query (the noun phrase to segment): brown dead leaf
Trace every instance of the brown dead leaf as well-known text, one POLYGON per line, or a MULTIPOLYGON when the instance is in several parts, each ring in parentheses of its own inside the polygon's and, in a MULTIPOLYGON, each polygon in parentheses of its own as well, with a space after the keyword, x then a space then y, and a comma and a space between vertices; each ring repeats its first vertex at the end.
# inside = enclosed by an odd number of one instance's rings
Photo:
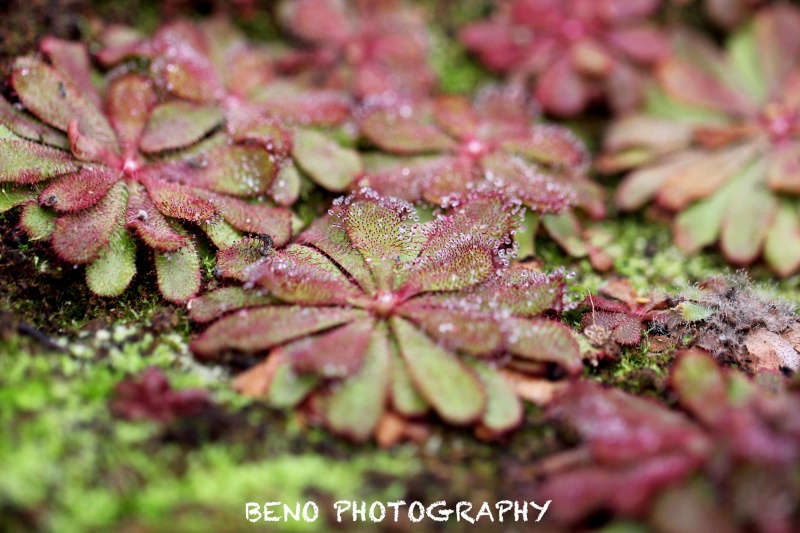
POLYGON ((390 412, 385 412, 379 421, 375 433, 376 441, 381 448, 388 448, 402 441, 407 440, 419 443, 424 442, 428 437, 430 432, 427 427, 423 424, 410 421, 390 412))
POLYGON ((234 389, 245 396, 256 397, 262 397, 267 394, 272 380, 281 362, 281 358, 278 353, 274 353, 261 363, 240 374, 234 379, 233 384, 234 389))
POLYGON ((536 377, 506 369, 499 370, 504 379, 506 379, 517 395, 521 398, 537 405, 542 406, 549 404, 555 395, 566 387, 566 382, 555 382, 547 379, 536 377))
POLYGON ((788 368, 794 371, 800 366, 800 355, 790 343, 779 335, 766 329, 753 329, 745 339, 745 345, 750 355, 753 359, 753 366, 752 371, 757 372, 761 370, 772 370, 779 371, 783 368, 788 368))

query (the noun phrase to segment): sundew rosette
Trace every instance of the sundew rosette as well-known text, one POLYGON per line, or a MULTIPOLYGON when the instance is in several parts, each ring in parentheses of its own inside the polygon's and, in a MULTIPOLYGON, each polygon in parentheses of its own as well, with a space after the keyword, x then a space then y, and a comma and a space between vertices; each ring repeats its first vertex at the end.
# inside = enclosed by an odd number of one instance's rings
POLYGON ((606 214, 602 189, 588 177, 590 156, 583 143, 566 127, 540 121, 523 93, 510 87, 492 86, 479 91, 473 99, 460 95, 447 95, 428 99, 406 100, 400 99, 370 101, 361 111, 360 126, 363 142, 374 150, 364 152, 365 172, 353 185, 370 187, 384 194, 440 206, 481 189, 496 189, 522 202, 529 210, 525 223, 527 233, 517 235, 524 256, 533 252, 533 236, 540 226, 571 256, 582 257, 590 252, 581 219, 586 216, 597 220, 606 214))
POLYGON ((145 244, 153 253, 159 289, 166 299, 181 304, 196 294, 200 284, 200 262, 193 230, 203 230, 214 244, 222 248, 236 242, 244 232, 270 235, 278 245, 291 238, 292 222, 291 212, 257 201, 271 189, 277 170, 272 153, 255 144, 236 141, 219 131, 225 118, 218 108, 171 98, 160 98, 150 78, 137 72, 120 69, 103 78, 93 68, 85 45, 47 38, 42 44, 44 59, 34 55, 18 58, 13 64, 10 82, 18 101, 13 104, 0 98, 0 211, 22 205, 21 226, 31 239, 47 240, 63 262, 86 266, 87 283, 94 293, 105 296, 118 295, 128 286, 136 271, 136 241, 145 244))
POLYGON ((314 223, 292 244, 281 250, 268 250, 256 239, 219 253, 220 275, 243 280, 250 289, 224 288, 189 302, 192 318, 203 323, 219 318, 192 342, 192 351, 200 360, 218 359, 231 352, 267 356, 264 361, 236 378, 236 387, 249 395, 264 396, 276 406, 303 406, 318 414, 331 429, 355 439, 369 438, 383 415, 390 411, 406 417, 420 417, 431 411, 450 424, 480 426, 493 433, 502 433, 521 423, 522 404, 497 368, 544 372, 555 366, 571 376, 581 372, 582 362, 577 343, 567 327, 542 315, 559 313, 565 286, 561 274, 547 275, 508 265, 506 250, 519 217, 518 207, 497 195, 476 195, 431 222, 417 223, 414 208, 404 201, 382 197, 368 189, 339 201, 330 215, 314 223))
POLYGON ((800 12, 796 7, 778 5, 760 12, 751 23, 730 37, 723 51, 701 37, 681 31, 675 38, 675 55, 657 69, 657 84, 643 113, 616 121, 606 135, 604 153, 598 164, 605 171, 630 170, 616 193, 616 202, 623 210, 635 210, 649 203, 676 215, 673 224, 676 244, 690 254, 718 242, 725 257, 733 264, 746 265, 762 257, 775 272, 784 277, 800 269, 800 222, 797 197, 800 192, 800 38, 796 29, 800 26, 800 12))
POLYGON ((347 134, 352 115, 352 97, 340 91, 312 87, 300 80, 277 76, 274 55, 266 46, 248 40, 225 19, 214 18, 200 22, 178 20, 159 27, 151 36, 131 35, 130 31, 112 27, 105 32, 106 45, 97 55, 104 65, 123 65, 135 60, 146 62, 148 71, 161 90, 192 103, 216 109, 224 116, 226 133, 236 142, 260 145, 277 158, 278 174, 268 194, 278 205, 289 206, 299 199, 303 175, 326 190, 343 192, 362 171, 362 163, 347 134))

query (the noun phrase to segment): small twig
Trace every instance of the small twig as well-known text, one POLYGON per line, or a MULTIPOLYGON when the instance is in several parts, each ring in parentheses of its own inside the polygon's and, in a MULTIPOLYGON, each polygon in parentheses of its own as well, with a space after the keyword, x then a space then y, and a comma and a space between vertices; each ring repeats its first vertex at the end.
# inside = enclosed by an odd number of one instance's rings
POLYGON ((20 333, 30 337, 45 347, 52 350, 67 354, 71 353, 66 348, 60 345, 48 336, 31 325, 24 322, 19 322, 17 325, 17 329, 20 333))

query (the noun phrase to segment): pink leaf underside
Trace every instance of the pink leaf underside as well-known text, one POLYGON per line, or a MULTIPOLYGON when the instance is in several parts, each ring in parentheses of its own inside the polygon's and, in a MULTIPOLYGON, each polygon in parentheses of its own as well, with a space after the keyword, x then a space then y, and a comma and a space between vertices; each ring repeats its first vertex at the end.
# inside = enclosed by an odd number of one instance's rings
POLYGON ((259 195, 268 191, 274 179, 277 169, 274 157, 268 150, 260 146, 240 145, 222 145, 198 154, 194 154, 160 166, 155 172, 166 180, 188 186, 240 197, 250 197, 259 195))
POLYGON ((420 112, 415 113, 410 109, 411 116, 404 116, 402 110, 387 110, 379 109, 368 113, 361 123, 361 131, 365 138, 384 151, 400 155, 412 155, 450 151, 457 148, 457 144, 452 138, 422 116, 420 112))
POLYGON ((678 453, 665 452, 661 454, 644 458, 629 465, 607 467, 600 465, 588 465, 564 472, 555 473, 538 487, 536 497, 576 499, 576 504, 559 510, 553 514, 553 520, 562 523, 570 523, 579 521, 596 511, 612 509, 624 515, 634 515, 644 512, 652 498, 666 487, 685 478, 700 466, 700 461, 693 457, 678 453))
POLYGON ((272 57, 268 51, 250 47, 242 42, 239 46, 234 46, 219 59, 225 62, 225 66, 218 66, 217 70, 223 75, 225 85, 230 93, 242 95, 245 99, 249 99, 249 95, 272 82, 275 77, 272 57))
POLYGON ((632 27, 620 28, 608 33, 608 41, 615 47, 637 63, 647 65, 652 64, 667 56, 670 51, 669 43, 663 32, 654 26, 644 24, 632 27))
POLYGON ((351 31, 350 22, 345 11, 346 3, 331 0, 293 0, 282 4, 282 20, 289 30, 297 36, 312 43, 336 42, 346 37, 351 31))
POLYGON ((693 455, 707 452, 707 442, 704 434, 689 418, 678 412, 672 411, 648 399, 636 397, 615 389, 605 390, 591 382, 578 382, 570 387, 551 408, 551 415, 566 421, 587 443, 596 459, 609 464, 619 464, 629 462, 632 458, 667 452, 682 451, 693 455))
POLYGON ((50 37, 46 37, 41 43, 40 48, 47 56, 55 69, 64 77, 71 80, 79 91, 92 102, 97 109, 102 109, 100 97, 92 82, 92 73, 91 62, 88 49, 85 43, 67 41, 50 37))
POLYGON ((11 131, 22 138, 54 147, 69 150, 69 144, 68 140, 64 133, 42 122, 34 116, 22 111, 10 103, 0 95, 0 122, 11 131))
POLYGON ((551 66, 538 78, 535 93, 536 97, 545 109, 559 116, 569 116, 580 112, 586 105, 590 97, 590 92, 586 81, 572 67, 567 57, 563 58, 551 66))
POLYGON ((15 62, 11 78, 11 83, 26 109, 46 123, 55 127, 62 131, 67 131, 70 120, 76 120, 80 131, 113 151, 117 152, 117 140, 114 131, 106 118, 94 103, 78 89, 70 79, 64 77, 54 69, 40 60, 30 57, 22 57, 15 62))
POLYGON ((150 116, 140 142, 140 149, 145 153, 151 154, 167 150, 186 147, 201 139, 222 123, 224 116, 221 109, 213 105, 202 106, 183 101, 176 100, 159 105, 152 109, 150 116))
POLYGON ((123 223, 123 215, 126 203, 125 186, 124 182, 118 181, 98 203, 92 207, 75 214, 68 214, 56 220, 51 240, 52 245, 57 254, 64 260, 76 264, 88 263, 94 260, 102 247, 108 244, 111 235, 115 228, 123 223))
POLYGON ((750 101, 746 95, 739 91, 726 85, 708 73, 701 70, 697 67, 677 59, 671 59, 660 64, 657 73, 658 80, 663 89, 674 98, 684 103, 720 111, 738 116, 747 114, 758 104, 750 101))
POLYGON ((170 225, 167 220, 156 207, 145 188, 137 182, 129 182, 129 195, 126 219, 127 226, 133 228, 141 240, 154 249, 169 252, 176 251, 186 243, 186 238, 175 231, 170 225))
POLYGON ((66 212, 79 211, 94 205, 104 197, 112 186, 121 178, 121 173, 104 167, 84 167, 80 171, 68 174, 54 181, 42 191, 39 197, 40 204, 52 207, 57 211, 66 212))
POLYGON ((365 312, 353 309, 334 307, 269 306, 259 308, 240 310, 217 321, 196 338, 192 345, 192 351, 201 357, 209 358, 225 350, 235 350, 247 352, 263 351, 296 339, 360 319, 364 319, 368 316, 365 312))
POLYGON ((342 93, 331 90, 309 89, 289 82, 275 81, 250 94, 250 102, 259 108, 267 115, 286 122, 312 126, 335 126, 346 122, 351 116, 352 102, 342 93))
POLYGON ((772 8, 754 16, 754 25, 759 62, 766 83, 768 94, 773 95, 778 94, 789 73, 796 68, 797 62, 800 57, 800 34, 796 31, 800 21, 800 10, 787 4, 778 4, 772 8))
POLYGON ((260 291, 248 290, 238 287, 225 287, 213 291, 191 300, 187 306, 190 318, 194 321, 200 323, 208 323, 228 313, 242 309, 256 307, 262 307, 274 303, 274 298, 260 291))
POLYGON ((343 378, 354 374, 359 371, 362 365, 366 349, 375 326, 375 322, 371 317, 360 320, 356 320, 330 331, 300 339, 283 346, 283 352, 290 362, 295 371, 299 373, 312 373, 325 378, 343 378))
POLYGON ((489 20, 469 24, 460 32, 460 39, 467 49, 475 53, 484 65, 491 70, 501 72, 509 70, 522 63, 525 57, 525 51, 514 38, 507 25, 495 20, 489 20))
POLYGON ((296 241, 299 244, 303 244, 314 247, 328 256, 350 276, 354 279, 365 293, 372 295, 376 292, 375 281, 371 271, 362 254, 353 247, 344 229, 329 215, 313 222, 309 228, 299 235, 296 241))
POLYGON ((143 54, 154 59, 151 68, 155 73, 156 77, 172 93, 180 97, 199 103, 207 103, 224 96, 225 90, 219 73, 208 57, 208 44, 199 26, 185 21, 178 21, 161 28, 152 39, 139 44, 133 55, 143 54))
POLYGON ((67 152, 28 141, 5 140, 0 142, 0 182, 11 182, 19 184, 27 184, 36 183, 60 175, 77 172, 81 166, 67 152))
POLYGON ((247 232, 261 234, 268 234, 272 239, 275 247, 284 246, 292 237, 292 214, 290 210, 261 204, 253 204, 232 197, 219 195, 212 200, 223 219, 237 229, 247 232))
POLYGON ((281 157, 285 156, 291 151, 292 139, 291 131, 279 120, 263 116, 249 107, 226 112, 226 129, 236 143, 255 143, 262 146, 271 153, 281 157))
POLYGON ((124 154, 133 154, 138 150, 139 142, 151 111, 156 103, 156 95, 151 81, 144 77, 136 74, 128 74, 110 83, 108 91, 108 111, 112 125, 117 133, 124 154))
POLYGON ((141 180, 154 204, 161 213, 166 216, 200 223, 216 220, 218 212, 212 203, 199 197, 191 188, 175 183, 164 181, 160 179, 145 175, 141 180))
POLYGON ((278 298, 290 303, 306 305, 347 305, 358 299, 363 297, 363 292, 340 271, 338 267, 319 251, 304 245, 291 245, 283 250, 276 251, 264 261, 252 268, 251 277, 258 285, 267 289, 278 298))

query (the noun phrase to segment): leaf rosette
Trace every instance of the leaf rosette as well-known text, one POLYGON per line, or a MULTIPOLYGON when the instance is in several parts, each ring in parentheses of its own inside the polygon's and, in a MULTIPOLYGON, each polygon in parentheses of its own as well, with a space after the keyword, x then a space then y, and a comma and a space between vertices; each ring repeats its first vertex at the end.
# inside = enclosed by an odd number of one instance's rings
POLYGON ((605 152, 597 164, 605 171, 630 170, 617 192, 616 203, 624 210, 635 210, 650 202, 675 215, 673 226, 676 244, 690 254, 717 242, 727 260, 736 265, 746 265, 762 257, 775 272, 784 277, 800 269, 800 217, 797 204, 800 180, 800 40, 796 30, 800 21, 800 10, 782 3, 760 12, 751 23, 729 38, 723 51, 701 37, 681 31, 675 38, 676 54, 657 68, 657 84, 644 113, 621 119, 611 126, 605 140, 605 152))
POLYGON ((278 66, 283 72, 311 80, 314 85, 346 91, 359 99, 392 94, 415 95, 428 94, 434 89, 436 80, 428 61, 430 37, 421 11, 411 8, 398 0, 358 0, 350 2, 339 0, 283 0, 278 9, 280 21, 287 32, 300 41, 301 46, 286 53, 279 59, 278 66))
POLYGON ((149 70, 161 89, 188 101, 218 108, 225 118, 225 127, 232 140, 260 145, 277 159, 278 175, 269 192, 276 202, 285 206, 293 204, 299 198, 302 176, 306 176, 324 188, 336 192, 342 192, 363 171, 359 153, 349 146, 346 126, 352 115, 352 99, 340 91, 310 87, 297 80, 276 77, 274 53, 249 41, 227 21, 218 18, 196 23, 181 20, 161 26, 151 37, 123 38, 117 36, 122 30, 111 28, 106 35, 107 47, 98 54, 103 64, 114 65, 128 58, 142 58, 149 61, 149 70))
POLYGON ((547 112, 560 116, 573 116, 585 110, 593 102, 606 100, 615 112, 627 112, 635 109, 641 104, 647 71, 669 53, 668 39, 657 26, 647 20, 660 8, 661 0, 514 0, 502 4, 491 19, 467 25, 461 33, 461 41, 490 69, 508 74, 513 79, 534 78, 533 93, 547 112))
MULTIPOLYGON (((367 106, 360 121, 363 140, 380 150, 378 154, 365 155, 366 167, 364 177, 355 183, 360 186, 368 186, 382 193, 414 201, 422 200, 435 205, 444 204, 479 189, 501 189, 509 196, 520 200, 531 211, 526 223, 528 230, 524 238, 531 241, 540 217, 547 232, 571 255, 584 257, 588 252, 581 224, 573 208, 577 208, 593 218, 602 218, 605 213, 602 189, 587 177, 589 155, 582 142, 564 127, 536 122, 521 93, 509 88, 490 87, 483 91, 472 101, 462 96, 443 96, 431 100, 367 106)), ((521 246, 532 250, 530 242, 521 242, 521 246)))
POLYGON ((291 237, 291 212, 253 202, 271 189, 277 169, 269 152, 249 143, 237 143, 218 132, 225 118, 216 108, 175 99, 160 101, 151 79, 134 72, 122 72, 102 79, 92 68, 85 45, 46 38, 41 49, 49 62, 34 56, 18 58, 13 64, 10 82, 19 101, 16 105, 0 98, 0 182, 3 186, 0 211, 23 205, 21 226, 32 239, 48 239, 57 255, 66 262, 85 265, 89 289, 102 296, 121 294, 136 272, 134 236, 153 251, 160 292, 171 302, 185 302, 197 293, 200 283, 200 259, 186 223, 201 227, 218 247, 230 245, 247 232, 271 235, 279 245, 291 237))
POLYGON ((270 252, 253 240, 219 253, 220 274, 246 281, 253 289, 226 288, 224 296, 211 293, 190 302, 192 318, 205 323, 223 315, 192 342, 192 350, 200 359, 218 358, 227 351, 269 355, 266 360, 236 378, 236 386, 249 395, 266 396, 271 403, 284 406, 311 405, 331 429, 355 439, 368 439, 387 410, 407 417, 422 416, 431 410, 448 423, 460 425, 477 424, 494 433, 502 433, 521 423, 521 403, 496 368, 503 366, 543 372, 555 366, 573 376, 583 369, 577 342, 566 327, 542 315, 560 311, 564 284, 561 274, 547 275, 509 265, 504 253, 519 215, 518 207, 497 195, 474 196, 446 214, 426 223, 417 223, 412 205, 365 189, 336 203, 331 215, 315 222, 290 246, 270 252), (234 299, 239 309, 230 309, 234 299))

